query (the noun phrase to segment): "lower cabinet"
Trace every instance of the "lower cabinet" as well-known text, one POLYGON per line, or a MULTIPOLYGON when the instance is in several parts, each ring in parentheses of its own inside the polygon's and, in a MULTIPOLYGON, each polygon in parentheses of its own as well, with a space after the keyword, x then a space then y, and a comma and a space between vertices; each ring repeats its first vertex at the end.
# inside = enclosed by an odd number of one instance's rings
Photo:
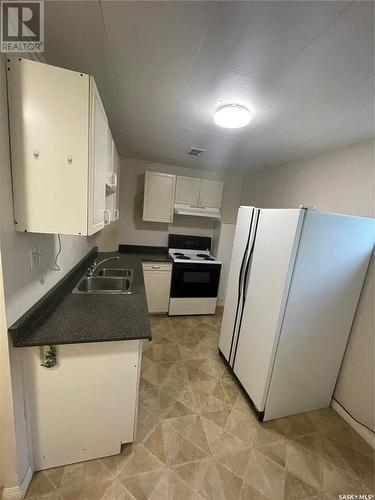
POLYGON ((57 346, 58 365, 52 368, 46 368, 41 366, 43 348, 29 347, 23 349, 23 366, 25 385, 26 412, 32 447, 34 470, 40 470, 117 454, 121 451, 121 444, 134 441, 136 424, 139 377, 141 358, 141 341, 137 340, 61 345, 57 346))
POLYGON ((149 313, 167 313, 169 308, 170 289, 172 270, 172 263, 156 262, 150 262, 143 262, 143 270, 148 307, 149 313))

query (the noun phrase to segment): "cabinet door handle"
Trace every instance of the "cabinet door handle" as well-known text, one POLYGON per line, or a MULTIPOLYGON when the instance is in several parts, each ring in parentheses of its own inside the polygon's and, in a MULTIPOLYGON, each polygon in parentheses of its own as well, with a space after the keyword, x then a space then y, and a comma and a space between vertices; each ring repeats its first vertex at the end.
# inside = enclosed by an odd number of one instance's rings
POLYGON ((111 183, 114 184, 114 185, 117 189, 117 174, 114 172, 112 172, 113 180, 114 182, 111 183))
POLYGON ((109 225, 111 222, 111 214, 110 210, 106 209, 103 210, 104 214, 104 225, 109 225), (107 220, 105 216, 107 214, 108 216, 107 220))
POLYGON ((160 269, 160 265, 152 265, 152 269, 160 269))
POLYGON ((114 221, 115 221, 119 220, 120 214, 119 210, 116 208, 114 211, 114 221))

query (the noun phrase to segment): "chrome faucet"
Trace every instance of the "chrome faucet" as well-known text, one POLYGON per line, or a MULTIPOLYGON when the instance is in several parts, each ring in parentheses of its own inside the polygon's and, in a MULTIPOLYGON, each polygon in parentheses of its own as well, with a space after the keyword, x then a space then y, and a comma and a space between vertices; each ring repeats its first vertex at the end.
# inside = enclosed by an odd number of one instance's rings
POLYGON ((96 261, 88 268, 87 273, 86 273, 88 277, 92 277, 97 269, 99 265, 100 265, 105 262, 110 260, 115 259, 119 260, 120 258, 120 256, 111 256, 113 257, 109 257, 102 260, 97 263, 96 261))

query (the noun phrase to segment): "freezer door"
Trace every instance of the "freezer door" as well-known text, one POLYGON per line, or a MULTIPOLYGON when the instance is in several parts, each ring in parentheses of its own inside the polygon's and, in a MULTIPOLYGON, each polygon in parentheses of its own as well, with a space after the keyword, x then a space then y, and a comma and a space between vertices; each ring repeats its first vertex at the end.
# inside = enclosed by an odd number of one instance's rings
POLYGON ((245 302, 240 332, 234 351, 234 363, 233 368, 236 375, 258 411, 263 412, 273 363, 284 308, 304 214, 305 210, 297 209, 261 209, 256 234, 253 254, 245 278, 247 284, 245 291, 245 302))
POLYGON ((348 339, 353 319, 375 241, 375 221, 371 219, 308 211, 305 217, 299 248, 294 270, 272 376, 265 408, 265 419, 267 420, 329 406, 348 339))
POLYGON ((254 207, 240 207, 238 213, 235 235, 225 298, 225 304, 219 342, 219 348, 227 361, 230 362, 234 354, 234 339, 238 331, 239 312, 242 308, 243 290, 243 278, 249 250, 251 232, 255 209, 254 207))

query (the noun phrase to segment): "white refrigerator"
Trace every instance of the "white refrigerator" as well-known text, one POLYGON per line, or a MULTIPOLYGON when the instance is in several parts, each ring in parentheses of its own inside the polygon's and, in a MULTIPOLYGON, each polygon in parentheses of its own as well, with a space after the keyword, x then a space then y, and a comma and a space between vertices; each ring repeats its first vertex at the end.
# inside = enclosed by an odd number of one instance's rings
POLYGON ((327 213, 308 209, 261 209, 252 207, 239 208, 219 343, 219 350, 238 381, 261 420, 269 420, 329 406, 348 339, 352 323, 375 241, 375 219, 327 213))

